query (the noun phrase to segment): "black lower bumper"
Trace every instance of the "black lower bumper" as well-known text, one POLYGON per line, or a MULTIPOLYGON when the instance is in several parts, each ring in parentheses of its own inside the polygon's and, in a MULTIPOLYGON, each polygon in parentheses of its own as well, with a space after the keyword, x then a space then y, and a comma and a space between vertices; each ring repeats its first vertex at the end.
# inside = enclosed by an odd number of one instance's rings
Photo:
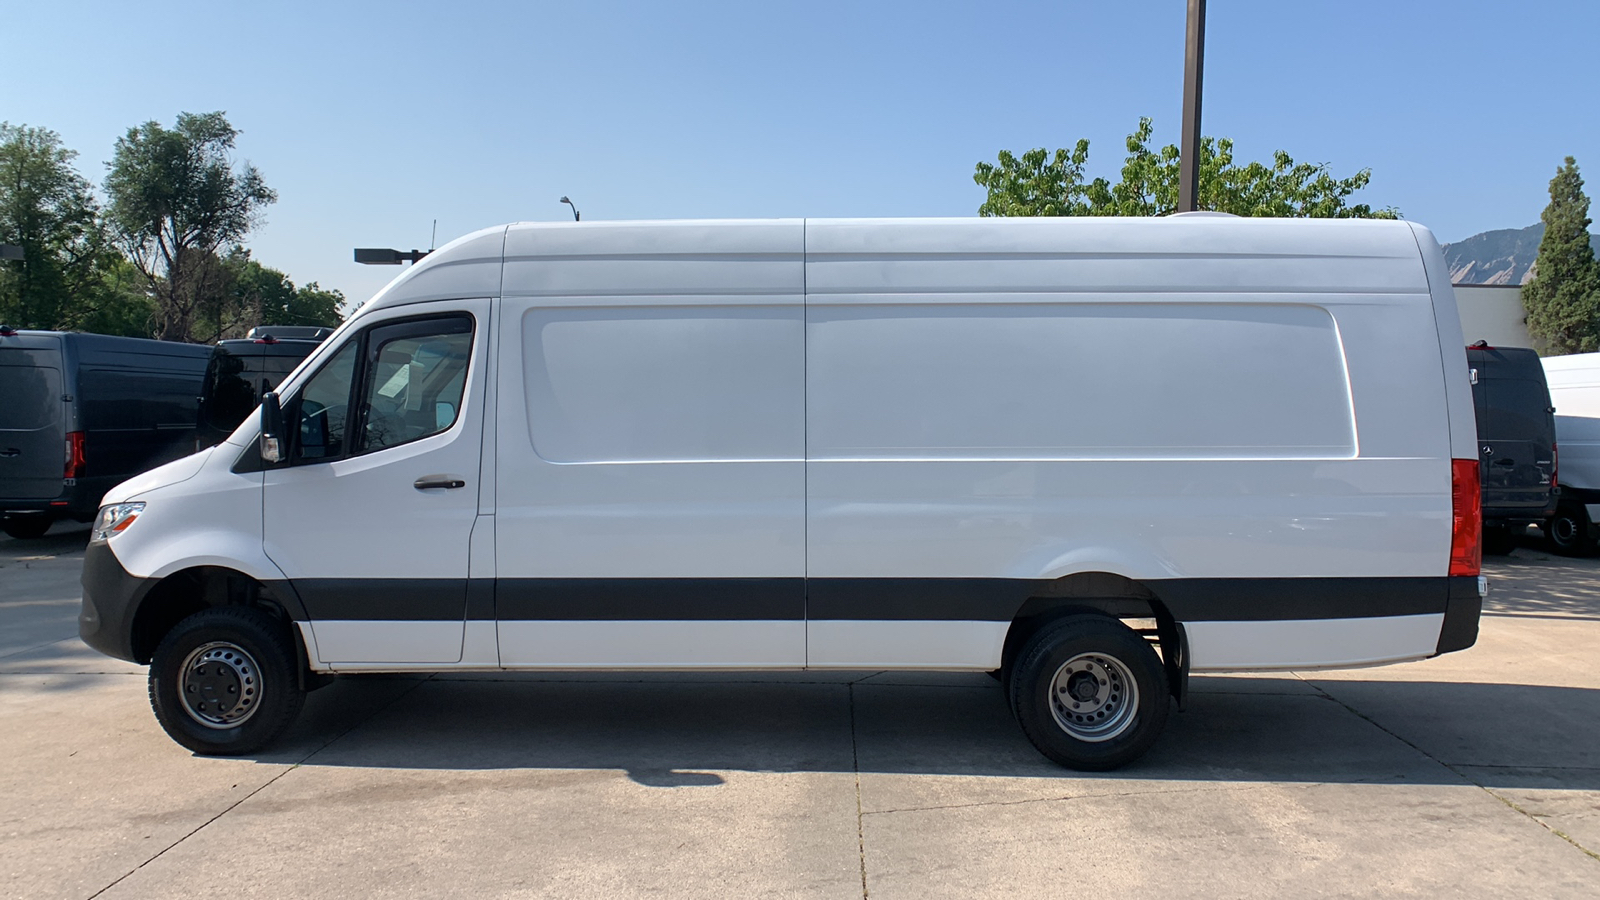
POLYGON ((1457 576, 1448 578, 1449 586, 1446 609, 1435 655, 1466 649, 1474 645, 1478 635, 1483 599, 1479 586, 1479 576, 1457 576))
POLYGON ((137 658, 133 648, 132 621, 139 604, 154 585, 156 580, 135 577, 125 570, 107 542, 90 543, 86 551, 82 576, 83 598, 79 619, 79 634, 83 641, 92 648, 108 656, 133 662, 147 662, 137 658))

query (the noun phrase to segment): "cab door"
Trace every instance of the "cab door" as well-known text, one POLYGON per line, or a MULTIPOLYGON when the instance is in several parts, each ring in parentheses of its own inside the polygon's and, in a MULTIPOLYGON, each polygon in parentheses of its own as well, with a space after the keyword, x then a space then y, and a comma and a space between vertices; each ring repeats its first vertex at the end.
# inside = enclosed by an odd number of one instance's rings
POLYGON ((477 521, 483 423, 482 390, 489 304, 487 300, 409 306, 387 312, 350 336, 285 401, 288 464, 267 470, 264 482, 264 543, 266 552, 288 576, 307 611, 319 660, 329 664, 449 664, 462 660, 471 536, 477 521))

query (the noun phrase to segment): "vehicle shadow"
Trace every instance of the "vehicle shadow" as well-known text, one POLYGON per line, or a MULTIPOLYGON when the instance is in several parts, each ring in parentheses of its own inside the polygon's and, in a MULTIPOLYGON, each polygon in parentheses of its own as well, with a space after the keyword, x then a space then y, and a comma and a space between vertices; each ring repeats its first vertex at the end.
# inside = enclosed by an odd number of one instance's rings
POLYGON ((72 521, 61 521, 53 524, 48 533, 41 537, 21 540, 0 534, 0 562, 26 558, 51 557, 80 554, 86 549, 89 537, 89 525, 72 521))
POLYGON ((302 765, 435 770, 623 770, 639 784, 671 788, 720 784, 720 772, 848 772, 978 776, 1263 782, 1452 784, 1542 781, 1566 789, 1600 790, 1600 726, 1600 689, 1486 683, 1346 681, 1308 682, 1293 678, 1197 678, 1187 711, 1173 710, 1165 733, 1146 757, 1117 772, 1095 775, 1062 770, 1038 755, 1013 720, 996 685, 981 674, 847 682, 750 681, 633 676, 634 680, 553 678, 410 678, 335 684, 310 696, 303 719, 262 762, 302 761, 302 765))
POLYGON ((1510 555, 1484 556, 1483 570, 1490 583, 1490 592, 1483 609, 1487 615, 1547 616, 1563 618, 1583 618, 1600 620, 1600 558, 1576 558, 1559 556, 1545 549, 1537 528, 1530 528, 1519 539, 1518 547, 1510 555))

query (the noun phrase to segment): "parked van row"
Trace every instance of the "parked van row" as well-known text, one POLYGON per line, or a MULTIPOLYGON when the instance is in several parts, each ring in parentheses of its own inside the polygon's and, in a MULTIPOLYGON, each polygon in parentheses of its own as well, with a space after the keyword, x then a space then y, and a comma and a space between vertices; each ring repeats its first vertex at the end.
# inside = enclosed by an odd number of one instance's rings
POLYGON ((1433 235, 1414 223, 1181 216, 1159 219, 813 220, 520 224, 481 230, 429 254, 364 305, 219 445, 130 480, 106 495, 85 561, 81 635, 100 652, 149 665, 155 717, 176 741, 201 753, 245 753, 268 744, 293 720, 307 690, 342 672, 615 669, 926 669, 998 672, 1021 728, 1045 755, 1069 767, 1109 768, 1138 757, 1157 737, 1190 672, 1361 666, 1427 657, 1472 645, 1481 604, 1479 452, 1469 371, 1447 272, 1433 235))
POLYGON ((57 519, 91 521, 106 490, 135 475, 219 442, 255 410, 261 399, 332 331, 328 328, 277 326, 253 329, 244 340, 224 340, 213 346, 68 332, 0 330, 0 530, 19 540, 41 537, 57 519))

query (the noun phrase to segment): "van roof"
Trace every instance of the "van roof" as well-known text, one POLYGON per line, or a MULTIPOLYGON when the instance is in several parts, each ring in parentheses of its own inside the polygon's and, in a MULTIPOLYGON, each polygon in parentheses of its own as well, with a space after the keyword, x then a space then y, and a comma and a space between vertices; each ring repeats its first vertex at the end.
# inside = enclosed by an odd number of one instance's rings
POLYGON ((754 280, 746 285, 715 276, 702 285, 680 265, 652 293, 846 293, 891 290, 958 290, 964 281, 983 291, 1072 290, 1095 292, 1163 291, 1421 293, 1429 291, 1417 242, 1427 230, 1402 220, 1286 219, 1174 216, 1158 217, 690 220, 518 223, 483 229, 450 242, 407 269, 364 305, 372 309, 437 299, 529 294, 639 294, 628 284, 655 284, 644 272, 667 273, 660 265, 718 260, 767 264, 748 266, 754 280), (569 265, 558 278, 547 264, 579 260, 607 263, 583 268, 593 280, 572 284, 569 265), (989 264, 1008 262, 1002 273, 989 264))

